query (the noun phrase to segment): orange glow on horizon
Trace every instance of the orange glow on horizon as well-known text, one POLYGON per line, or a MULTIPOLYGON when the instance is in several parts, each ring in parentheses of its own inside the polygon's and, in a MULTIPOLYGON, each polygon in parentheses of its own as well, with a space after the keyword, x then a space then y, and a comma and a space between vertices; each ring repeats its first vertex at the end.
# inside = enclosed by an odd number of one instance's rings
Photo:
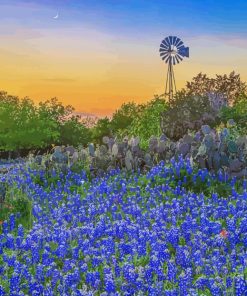
MULTIPOLYGON (((0 89, 22 98, 27 96, 36 103, 42 100, 46 100, 55 97, 65 105, 73 105, 75 111, 103 116, 109 116, 124 103, 132 101, 139 103, 144 103, 154 98, 154 95, 164 93, 167 65, 159 57, 159 44, 163 37, 151 40, 139 40, 135 41, 121 38, 114 43, 115 36, 89 29, 57 29, 34 31, 27 31, 19 28, 13 36, 7 35, 2 37, 0 52, 0 70, 1 82, 0 89)), ((200 72, 206 73, 210 77, 215 77, 215 74, 228 74, 233 70, 241 75, 242 80, 247 81, 247 68, 242 62, 245 57, 245 50, 242 46, 233 48, 236 54, 232 56, 233 45, 225 44, 218 40, 203 37, 184 41, 190 48, 190 59, 186 58, 179 64, 174 67, 177 89, 181 89, 189 81, 200 72), (220 51, 215 52, 215 47, 221 47, 220 51)))

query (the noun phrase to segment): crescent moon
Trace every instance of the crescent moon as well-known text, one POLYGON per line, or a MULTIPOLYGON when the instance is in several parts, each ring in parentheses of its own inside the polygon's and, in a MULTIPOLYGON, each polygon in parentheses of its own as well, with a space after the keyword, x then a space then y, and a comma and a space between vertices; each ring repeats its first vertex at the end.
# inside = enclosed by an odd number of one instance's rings
POLYGON ((57 15, 52 18, 57 19, 58 19, 59 15, 58 12, 57 15))

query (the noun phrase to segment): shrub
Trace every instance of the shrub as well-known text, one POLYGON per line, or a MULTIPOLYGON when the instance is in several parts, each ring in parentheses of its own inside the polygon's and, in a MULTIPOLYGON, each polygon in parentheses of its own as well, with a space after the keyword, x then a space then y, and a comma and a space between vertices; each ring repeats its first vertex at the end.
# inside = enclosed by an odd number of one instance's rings
POLYGON ((135 118, 132 122, 129 129, 129 133, 132 135, 137 136, 140 138, 140 147, 144 149, 147 149, 150 137, 153 136, 160 136, 162 132, 161 133, 160 124, 160 114, 166 110, 167 110, 168 106, 164 99, 160 96, 155 96, 155 98, 146 104, 140 116, 135 118))
POLYGON ((238 128, 242 134, 247 134, 247 95, 245 94, 241 94, 236 100, 236 102, 230 107, 223 107, 220 113, 220 118, 222 122, 226 124, 229 119, 233 119, 236 123, 238 128))
POLYGON ((88 141, 89 143, 92 137, 92 133, 89 128, 85 127, 84 123, 79 122, 79 118, 77 116, 73 116, 68 120, 67 120, 61 124, 60 131, 60 144, 65 145, 71 145, 75 147, 76 147, 81 144, 82 145, 87 145, 88 141))
POLYGON ((196 77, 193 78, 191 82, 187 82, 186 88, 187 94, 192 95, 199 95, 204 96, 209 92, 220 93, 226 96, 229 104, 234 103, 237 97, 242 93, 246 91, 246 83, 240 80, 240 75, 232 71, 229 76, 225 75, 216 75, 216 78, 208 78, 206 74, 199 73, 196 77))
POLYGON ((182 91, 177 93, 177 94, 172 102, 170 102, 169 106, 166 111, 162 113, 161 120, 161 129, 164 134, 173 140, 178 140, 184 136, 189 130, 198 130, 202 125, 206 124, 211 126, 216 124, 218 122, 217 113, 211 106, 209 100, 207 96, 193 95, 188 95, 182 91))

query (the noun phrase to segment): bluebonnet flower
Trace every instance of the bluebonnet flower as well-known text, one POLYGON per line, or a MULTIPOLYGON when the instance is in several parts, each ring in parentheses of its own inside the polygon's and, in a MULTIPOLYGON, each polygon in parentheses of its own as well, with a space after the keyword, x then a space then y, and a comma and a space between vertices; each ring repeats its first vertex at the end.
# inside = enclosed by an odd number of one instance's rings
POLYGON ((212 296, 216 296, 221 295, 221 289, 215 284, 214 284, 210 286, 210 291, 212 295, 212 296))
POLYGON ((246 295, 247 293, 247 284, 244 278, 239 276, 235 278, 235 295, 238 296, 246 295))
POLYGON ((175 289, 171 290, 167 290, 163 291, 166 293, 163 295, 168 296, 179 296, 179 291, 175 289))

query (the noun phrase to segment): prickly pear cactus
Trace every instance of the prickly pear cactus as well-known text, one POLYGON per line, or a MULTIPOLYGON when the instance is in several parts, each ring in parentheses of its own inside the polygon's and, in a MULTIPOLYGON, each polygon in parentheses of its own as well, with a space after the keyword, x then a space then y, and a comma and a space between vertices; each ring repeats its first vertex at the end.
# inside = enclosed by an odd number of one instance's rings
POLYGON ((128 150, 125 157, 125 166, 129 172, 130 171, 133 169, 134 165, 134 160, 132 154, 130 150, 128 150))
POLYGON ((215 151, 213 154, 213 168, 216 172, 217 171, 220 169, 220 155, 218 151, 215 151))
POLYGON ((158 149, 158 141, 157 137, 153 136, 152 136, 149 141, 149 152, 154 153, 156 153, 158 149))
POLYGON ((99 148, 99 152, 100 156, 102 156, 106 155, 108 151, 107 152, 107 147, 105 145, 101 145, 99 148))
POLYGON ((229 153, 234 154, 238 152, 238 148, 236 143, 234 141, 230 141, 227 143, 228 151, 229 153))
POLYGON ((153 165, 153 163, 151 155, 148 153, 146 153, 144 157, 144 160, 147 166, 151 168, 153 165))
POLYGON ((93 143, 90 143, 88 146, 89 155, 92 157, 96 156, 95 155, 95 148, 93 143))
POLYGON ((41 165, 42 163, 42 156, 41 155, 37 155, 35 158, 35 162, 37 165, 41 165))
POLYGON ((113 147, 112 148, 112 154, 115 158, 118 154, 118 147, 117 143, 114 143, 113 147))
POLYGON ((208 151, 212 150, 214 147, 214 143, 212 135, 208 134, 207 134, 204 136, 203 143, 205 146, 207 150, 208 151))
POLYGON ((202 125, 201 130, 204 135, 206 135, 210 134, 211 130, 211 128, 207 125, 202 125))
POLYGON ((105 136, 102 138, 102 142, 105 144, 108 144, 109 142, 109 137, 105 136))

